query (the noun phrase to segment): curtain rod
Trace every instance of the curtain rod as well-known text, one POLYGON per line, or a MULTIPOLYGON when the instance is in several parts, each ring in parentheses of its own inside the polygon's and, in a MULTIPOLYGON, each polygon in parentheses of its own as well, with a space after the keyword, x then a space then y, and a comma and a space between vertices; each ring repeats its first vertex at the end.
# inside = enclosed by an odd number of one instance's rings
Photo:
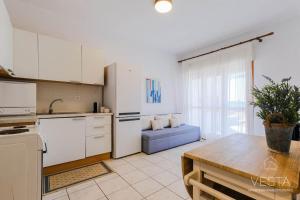
POLYGON ((262 38, 267 37, 275 34, 273 33, 275 32, 270 32, 270 33, 256 37, 248 40, 237 43, 232 45, 226 46, 222 48, 215 50, 202 54, 188 58, 181 60, 178 61, 178 63, 182 63, 182 62, 196 58, 207 55, 220 51, 231 48, 237 46, 247 43, 257 40, 260 42, 263 42, 262 38))

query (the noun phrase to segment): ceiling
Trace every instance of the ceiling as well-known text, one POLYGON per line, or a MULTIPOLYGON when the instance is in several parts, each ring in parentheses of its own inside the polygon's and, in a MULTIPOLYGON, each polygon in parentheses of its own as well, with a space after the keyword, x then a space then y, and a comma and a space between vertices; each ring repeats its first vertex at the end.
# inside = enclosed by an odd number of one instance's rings
POLYGON ((153 0, 5 0, 14 25, 18 27, 55 36, 79 40, 83 42, 98 43, 105 41, 120 42, 137 45, 170 53, 175 55, 179 55, 191 50, 205 46, 250 31, 259 26, 284 18, 296 16, 300 11, 300 0, 174 0, 174 7, 171 13, 165 14, 159 14, 154 9, 153 0))

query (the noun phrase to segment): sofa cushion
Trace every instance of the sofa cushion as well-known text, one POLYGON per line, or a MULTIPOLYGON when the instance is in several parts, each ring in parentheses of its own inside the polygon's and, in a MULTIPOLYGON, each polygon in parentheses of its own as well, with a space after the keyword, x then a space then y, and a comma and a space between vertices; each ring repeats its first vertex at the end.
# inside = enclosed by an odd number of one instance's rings
POLYGON ((142 138, 146 140, 155 140, 157 139, 169 137, 177 135, 184 134, 192 132, 199 132, 200 134, 200 130, 199 127, 188 125, 182 125, 182 126, 175 128, 166 128, 161 130, 155 131, 150 130, 144 131, 142 133, 142 138))
POLYGON ((152 129, 151 122, 151 120, 154 120, 154 116, 150 116, 151 115, 147 116, 142 116, 141 119, 142 126, 142 130, 147 130, 152 129))
POLYGON ((183 114, 179 113, 174 113, 176 114, 172 114, 171 117, 174 118, 178 119, 181 126, 182 125, 184 124, 184 118, 183 114))
POLYGON ((169 121, 171 117, 171 114, 167 114, 169 115, 159 115, 155 116, 155 120, 161 120, 163 124, 163 127, 170 127, 170 121, 169 121))
POLYGON ((173 116, 170 120, 170 122, 171 128, 175 128, 180 126, 181 124, 180 119, 176 118, 173 118, 173 116))
POLYGON ((163 125, 162 120, 151 120, 151 124, 153 131, 155 131, 159 130, 164 129, 163 125))

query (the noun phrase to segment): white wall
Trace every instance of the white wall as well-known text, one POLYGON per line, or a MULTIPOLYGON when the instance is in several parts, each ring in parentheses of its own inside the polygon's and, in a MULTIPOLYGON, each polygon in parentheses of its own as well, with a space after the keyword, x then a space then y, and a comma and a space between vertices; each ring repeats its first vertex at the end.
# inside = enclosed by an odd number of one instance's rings
POLYGON ((9 15, 7 11, 6 7, 3 1, 4 0, 0 0, 0 66, 2 66, 6 68, 12 69, 12 64, 13 56, 12 58, 13 52, 13 31, 12 26, 9 15))
MULTIPOLYGON (((265 30, 272 30, 276 33, 274 36, 256 48, 255 73, 255 83, 259 88, 267 82, 261 77, 262 74, 266 75, 277 81, 279 81, 283 78, 291 76, 294 84, 300 85, 300 23, 300 18, 266 28, 265 30)), ((255 129, 254 129, 256 133, 264 133, 264 129, 262 125, 262 121, 256 117, 255 120, 255 129)))
MULTIPOLYGON (((259 88, 267 82, 262 78, 262 75, 266 75, 272 78, 277 81, 279 81, 283 78, 291 76, 293 77, 293 83, 300 85, 300 25, 300 17, 291 19, 272 24, 259 28, 253 32, 244 34, 229 40, 214 44, 209 47, 186 53, 179 58, 184 58, 218 48, 222 47, 225 45, 232 44, 246 39, 273 31, 275 35, 265 39, 263 43, 256 43, 255 48, 255 86, 256 84, 259 88)), ((254 130, 255 134, 264 134, 264 129, 261 120, 256 117, 254 121, 255 125, 254 130)))
MULTIPOLYGON (((103 41, 98 44, 93 44, 93 46, 103 49, 106 65, 116 62, 121 66, 124 65, 136 65, 143 68, 141 91, 142 90, 142 115, 154 114, 158 114, 173 113, 177 112, 176 105, 176 79, 178 75, 178 68, 177 61, 176 57, 166 53, 160 52, 146 48, 139 47, 138 45, 132 44, 127 44, 122 42, 110 41, 103 41), (162 104, 146 104, 146 88, 145 79, 147 78, 151 78, 160 80, 162 87, 162 104)), ((88 47, 90 45, 87 43, 88 47)))

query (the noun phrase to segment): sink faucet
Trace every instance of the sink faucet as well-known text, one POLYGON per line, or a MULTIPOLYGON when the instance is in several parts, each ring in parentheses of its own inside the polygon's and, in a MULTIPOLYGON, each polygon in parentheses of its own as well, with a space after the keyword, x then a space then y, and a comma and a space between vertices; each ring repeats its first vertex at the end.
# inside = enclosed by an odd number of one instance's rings
POLYGON ((63 102, 63 99, 57 99, 53 100, 50 104, 49 109, 49 114, 53 114, 53 108, 52 108, 54 103, 57 102, 63 102))

